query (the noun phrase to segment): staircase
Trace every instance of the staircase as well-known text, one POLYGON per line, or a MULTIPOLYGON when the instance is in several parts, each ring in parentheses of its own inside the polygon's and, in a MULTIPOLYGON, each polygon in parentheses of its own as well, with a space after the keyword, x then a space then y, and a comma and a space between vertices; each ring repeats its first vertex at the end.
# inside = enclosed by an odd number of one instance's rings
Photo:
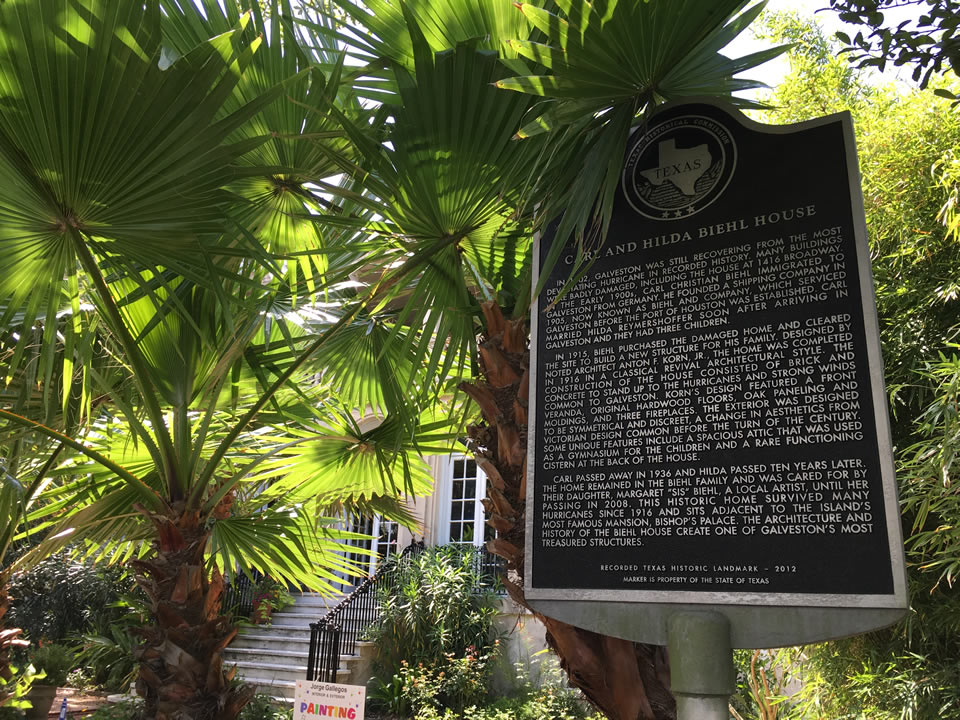
MULTIPOLYGON (((341 601, 343 596, 323 597, 316 593, 294 594, 295 603, 283 611, 273 613, 270 625, 244 626, 224 653, 224 665, 236 665, 238 677, 257 687, 257 692, 268 695, 278 700, 293 700, 296 680, 305 680, 307 676, 307 661, 310 642, 310 623, 319 620, 334 606, 341 601)), ((373 652, 372 643, 360 643, 355 655, 341 657, 337 673, 337 683, 365 682, 358 674, 369 663, 367 657, 373 652)))

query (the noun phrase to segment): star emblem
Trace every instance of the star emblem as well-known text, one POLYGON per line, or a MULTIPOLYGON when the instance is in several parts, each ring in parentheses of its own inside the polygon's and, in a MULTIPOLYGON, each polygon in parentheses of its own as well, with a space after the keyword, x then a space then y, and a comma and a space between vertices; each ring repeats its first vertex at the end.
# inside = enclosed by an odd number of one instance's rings
POLYGON ((682 216, 682 214, 683 214, 681 210, 678 210, 674 211, 674 216, 678 218, 682 216))
POLYGON ((692 205, 686 208, 687 215, 695 213, 695 207, 692 205))
POLYGON ((669 218, 671 213, 669 212, 671 211, 665 211, 662 213, 662 217, 665 219, 669 218))

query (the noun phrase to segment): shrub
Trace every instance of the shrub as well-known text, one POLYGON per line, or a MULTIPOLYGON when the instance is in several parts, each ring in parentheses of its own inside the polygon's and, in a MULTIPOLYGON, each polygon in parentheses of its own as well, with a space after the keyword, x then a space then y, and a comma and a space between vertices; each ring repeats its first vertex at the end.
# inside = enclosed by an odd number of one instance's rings
POLYGON ((85 716, 85 720, 140 720, 143 716, 143 706, 141 700, 132 700, 134 701, 107 704, 95 710, 92 714, 85 716))
POLYGON ((480 655, 488 654, 494 643, 493 623, 498 611, 498 598, 491 590, 481 588, 481 576, 474 564, 472 547, 465 550, 449 546, 428 549, 417 555, 400 558, 392 567, 394 583, 378 597, 382 622, 367 631, 367 637, 378 644, 378 667, 392 675, 399 671, 401 661, 431 663, 440 661, 448 654, 463 658, 471 646, 480 655))
POLYGON ((531 657, 527 663, 519 662, 515 664, 516 687, 510 697, 497 703, 487 710, 492 713, 504 712, 504 716, 493 714, 488 715, 466 714, 468 720, 503 720, 507 717, 518 720, 603 720, 603 715, 594 714, 592 707, 579 690, 568 686, 566 674, 561 668, 557 657, 551 650, 542 650, 531 657), (536 683, 530 681, 531 671, 535 671, 536 683))
POLYGON ((734 720, 787 720, 792 717, 799 717, 794 701, 787 695, 786 687, 798 672, 802 659, 794 647, 778 650, 734 650, 734 662, 737 672, 737 689, 730 701, 730 710, 734 720))
POLYGON ((269 623, 272 613, 281 611, 294 603, 294 599, 286 585, 269 577, 262 577, 254 587, 252 602, 252 611, 250 619, 254 624, 264 624, 269 623))
POLYGON ((45 673, 45 678, 37 678, 37 684, 53 685, 59 687, 64 685, 71 670, 75 667, 76 659, 74 652, 68 647, 52 643, 48 643, 34 648, 30 654, 31 661, 37 671, 45 673))
POLYGON ((6 622, 9 626, 22 628, 32 642, 43 641, 61 642, 89 631, 91 623, 96 620, 107 622, 111 619, 104 612, 131 583, 123 580, 123 571, 117 568, 96 567, 71 559, 67 551, 47 558, 28 572, 19 574, 10 582, 10 594, 13 600, 6 622))
POLYGON ((486 696, 491 669, 491 655, 479 655, 469 650, 462 658, 449 653, 442 660, 428 664, 420 663, 414 666, 404 663, 398 675, 402 683, 402 695, 414 712, 419 715, 426 707, 451 709, 460 716, 466 707, 478 703, 486 696))
POLYGON ((146 606, 137 597, 123 596, 108 607, 102 619, 97 618, 80 638, 82 646, 77 656, 77 664, 82 667, 95 683, 112 692, 124 692, 136 678, 138 666, 134 653, 141 641, 135 630, 145 624, 146 606))
POLYGON ((498 644, 493 625, 498 611, 498 598, 491 590, 482 588, 481 576, 475 564, 472 548, 443 547, 428 549, 417 555, 398 558, 390 570, 393 580, 379 598, 382 622, 367 631, 367 637, 377 644, 378 650, 371 700, 392 712, 403 713, 414 702, 421 708, 445 701, 461 708, 476 699, 475 687, 478 683, 485 694, 498 644), (399 695, 396 677, 403 681, 404 690, 399 695), (426 692, 422 699, 417 693, 426 692))
POLYGON ((291 720, 293 713, 292 707, 286 705, 282 706, 275 702, 267 695, 258 694, 242 709, 237 720, 291 720))
POLYGON ((370 704, 392 714, 417 720, 602 720, 602 716, 594 715, 578 690, 566 688, 566 679, 554 656, 545 651, 530 659, 538 665, 538 684, 530 683, 528 669, 521 664, 513 675, 515 681, 511 697, 489 702, 488 689, 501 646, 493 626, 500 601, 490 590, 476 591, 483 585, 471 551, 450 547, 428 549, 418 556, 398 559, 393 568, 395 583, 379 597, 383 621, 366 635, 378 645, 377 679, 370 690, 370 704))
POLYGON ((448 708, 442 710, 431 707, 425 707, 416 715, 414 720, 471 720, 606 720, 604 716, 598 713, 590 714, 583 703, 578 700, 575 693, 565 688, 561 689, 552 688, 543 690, 527 697, 503 699, 485 707, 470 706, 464 709, 463 713, 459 714, 448 708))
POLYGON ((452 658, 442 667, 408 666, 402 669, 399 677, 404 678, 403 695, 409 704, 402 715, 419 720, 604 720, 603 716, 593 712, 589 704, 578 690, 567 687, 565 677, 554 655, 546 651, 537 654, 539 684, 530 683, 527 669, 521 662, 516 665, 517 684, 510 696, 485 703, 485 685, 489 674, 483 666, 490 658, 477 658, 472 664, 452 658), (462 693, 463 698, 458 703, 449 699, 450 691, 462 693))

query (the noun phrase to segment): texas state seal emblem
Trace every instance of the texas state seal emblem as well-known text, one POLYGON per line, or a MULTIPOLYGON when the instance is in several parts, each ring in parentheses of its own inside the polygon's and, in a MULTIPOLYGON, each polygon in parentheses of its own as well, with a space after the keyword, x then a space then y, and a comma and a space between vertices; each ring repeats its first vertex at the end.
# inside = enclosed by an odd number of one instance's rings
POLYGON ((651 219, 665 221, 690 216, 712 204, 723 192, 732 178, 736 165, 736 147, 730 132, 717 121, 705 116, 689 115, 665 120, 651 125, 646 131, 638 130, 631 138, 622 177, 622 189, 631 207, 637 212, 651 219))

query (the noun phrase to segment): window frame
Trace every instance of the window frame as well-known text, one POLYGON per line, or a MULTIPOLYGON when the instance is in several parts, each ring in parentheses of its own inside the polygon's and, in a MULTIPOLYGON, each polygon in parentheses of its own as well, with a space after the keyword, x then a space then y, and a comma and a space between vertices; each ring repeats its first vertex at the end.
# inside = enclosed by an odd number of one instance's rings
POLYGON ((473 500, 473 538, 469 542, 451 539, 452 510, 454 501, 459 502, 466 507, 469 505, 453 498, 454 475, 457 461, 475 462, 475 458, 462 452, 447 457, 442 469, 443 491, 438 503, 436 544, 472 545, 474 547, 481 547, 485 544, 487 531, 486 514, 482 501, 486 496, 487 477, 480 467, 476 464, 475 496, 473 500))

